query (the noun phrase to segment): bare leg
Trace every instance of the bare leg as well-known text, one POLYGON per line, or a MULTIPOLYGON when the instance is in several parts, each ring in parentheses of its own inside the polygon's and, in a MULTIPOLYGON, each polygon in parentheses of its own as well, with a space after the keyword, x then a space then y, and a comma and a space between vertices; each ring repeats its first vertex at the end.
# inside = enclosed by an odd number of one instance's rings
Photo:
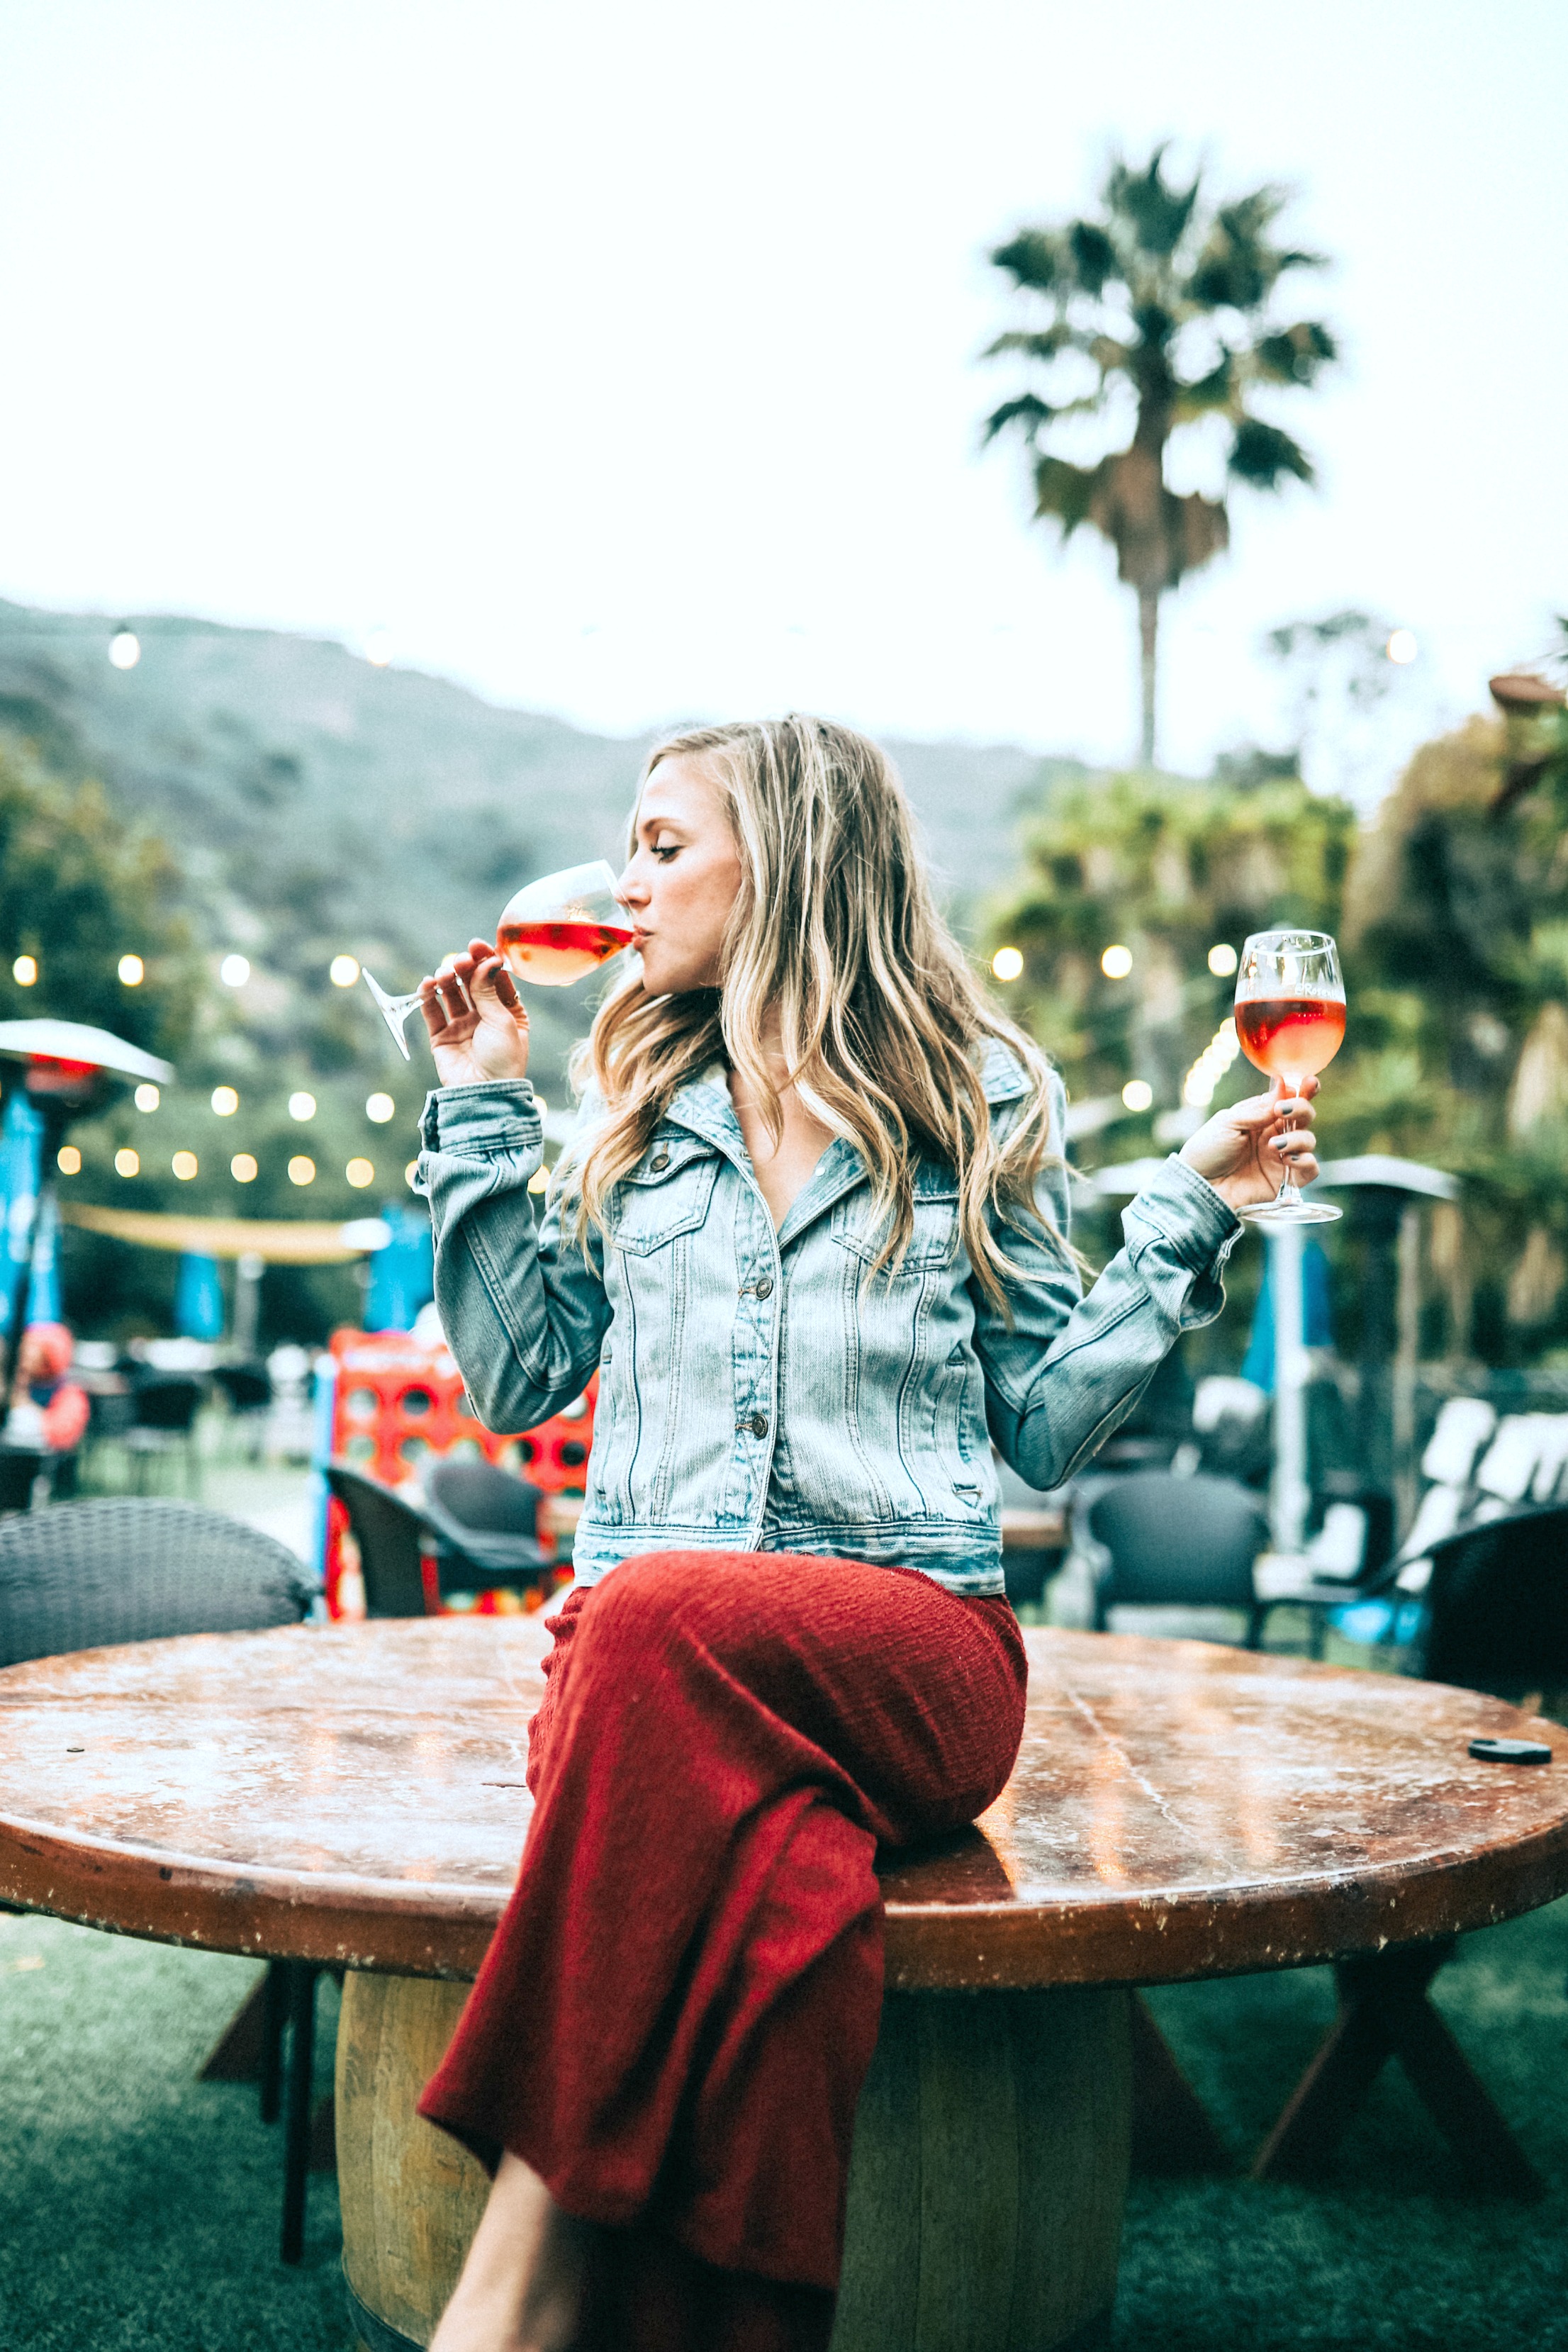
POLYGON ((589 2230, 560 2210, 542 2179, 519 2157, 504 2154, 458 2283, 431 2343, 430 2352, 567 2352, 576 2338, 584 2292, 589 2230))

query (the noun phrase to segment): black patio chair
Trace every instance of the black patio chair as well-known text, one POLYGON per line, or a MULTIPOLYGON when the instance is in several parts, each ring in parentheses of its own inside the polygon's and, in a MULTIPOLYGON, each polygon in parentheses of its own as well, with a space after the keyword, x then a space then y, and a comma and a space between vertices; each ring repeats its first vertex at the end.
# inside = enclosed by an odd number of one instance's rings
POLYGON ((424 1479, 424 1514, 438 1539, 437 1559, 441 1591, 538 1585, 553 1569, 537 1538, 539 1491, 529 1483, 483 1460, 443 1459, 431 1465, 424 1479))
POLYGON ((1408 1668, 1425 1679, 1458 1685, 1516 1701, 1527 1694, 1540 1693, 1548 1713, 1568 1690, 1568 1506, 1550 1506, 1514 1511, 1455 1532, 1431 1547, 1432 1571, 1408 1668))
POLYGON ((324 1475, 330 1492, 343 1506, 360 1558, 367 1616, 374 1618, 416 1618, 429 1613, 423 1569, 424 1554, 436 1549, 423 1513, 391 1487, 341 1460, 327 1463, 324 1475))
POLYGON ((144 1492, 148 1470, 154 1461, 183 1455, 187 1486, 194 1493, 200 1490, 200 1467, 195 1432, 196 1417, 205 1395, 204 1381, 190 1374, 153 1374, 142 1377, 132 1390, 130 1426, 122 1431, 121 1440, 134 1463, 138 1493, 144 1492))
POLYGON ((1233 1480, 1203 1475, 1183 1477, 1156 1470, 1113 1479, 1095 1491, 1083 1507, 1083 1523, 1092 1544, 1103 1554, 1094 1580, 1094 1630, 1106 1631, 1110 1609, 1120 1606, 1226 1607, 1247 1614, 1247 1647, 1258 1648, 1267 1611, 1255 1591, 1253 1566, 1268 1536, 1259 1496, 1233 1480))
MULTIPOLYGON (((311 1605, 316 1581, 298 1558, 273 1537, 184 1500, 118 1497, 63 1504, 0 1523, 0 1667, 75 1651, 198 1633, 262 1630, 299 1622, 311 1605)), ((310 2105, 316 1968, 273 1959, 256 1997, 242 2010, 266 2015, 258 2059, 264 2121, 275 2120, 279 2110, 285 2015, 292 2016, 280 2252, 287 2263, 300 2260, 310 2124, 310 2105)), ((221 2064, 205 2069, 218 2077, 235 2071, 221 2064)))

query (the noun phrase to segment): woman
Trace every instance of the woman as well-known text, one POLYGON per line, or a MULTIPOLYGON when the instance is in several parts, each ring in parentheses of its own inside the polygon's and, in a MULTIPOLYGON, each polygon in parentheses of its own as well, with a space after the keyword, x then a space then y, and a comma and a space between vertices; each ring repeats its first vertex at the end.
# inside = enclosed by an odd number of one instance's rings
POLYGON ((879 2029, 882 1942, 875 1850, 963 1825, 1005 1786, 1022 1730, 1026 1657, 1003 1587, 992 1443, 1038 1488, 1060 1485, 1126 1415, 1178 1333, 1215 1317, 1239 1206, 1272 1195, 1283 1154, 1310 1181, 1313 1137, 1282 1132, 1291 1104, 1263 1097, 1213 1118, 1125 1212, 1126 1245, 1084 1298, 1068 1240, 1062 1087, 1031 1042, 986 1002, 933 905, 900 786, 875 746, 843 728, 799 717, 679 735, 647 763, 621 890, 640 960, 602 1006, 586 1049, 582 1117, 536 1227, 528 1189, 542 1158, 524 1007, 482 940, 422 987, 440 1087, 426 1104, 419 1181, 432 1202, 442 1323, 483 1421, 500 1430, 532 1425, 602 1373, 589 1490, 529 1759, 537 1805, 514 1896, 423 2112, 474 2148, 496 2175, 488 2208, 432 2352, 514 2352, 570 2345, 770 2352, 826 2347, 832 2324, 854 2108, 879 2029))

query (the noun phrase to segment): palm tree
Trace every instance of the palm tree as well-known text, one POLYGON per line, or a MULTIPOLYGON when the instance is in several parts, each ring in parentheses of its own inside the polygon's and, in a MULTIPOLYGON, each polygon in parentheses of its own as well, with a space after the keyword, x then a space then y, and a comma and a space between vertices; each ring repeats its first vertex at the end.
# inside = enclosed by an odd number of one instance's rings
POLYGON ((1173 493, 1165 483, 1165 450, 1174 432, 1214 415, 1229 425, 1228 474, 1258 488, 1278 490, 1289 476, 1311 483, 1313 466, 1289 435, 1251 412, 1250 401, 1263 388, 1310 386, 1337 350, 1322 322, 1280 323, 1270 312, 1277 284, 1287 271, 1324 266, 1321 256, 1275 245, 1270 235, 1287 195, 1270 185, 1213 209, 1200 205, 1201 175, 1181 189, 1165 178, 1162 146, 1141 171, 1117 163, 1102 188, 1103 219, 1021 231, 990 257, 1024 291, 1046 298, 1053 313, 1047 326, 1001 334, 984 355, 1018 354, 1044 366, 1047 399, 1031 391, 1001 404, 987 420, 986 442, 1008 429, 1021 435, 1033 461, 1037 516, 1056 520, 1065 540, 1087 521, 1115 545, 1120 578, 1137 592, 1141 640, 1142 762, 1154 759, 1156 649, 1160 599, 1229 541, 1225 499, 1173 493), (1046 446, 1062 422, 1119 409, 1131 391, 1137 414, 1130 445, 1088 467, 1072 462, 1046 446))

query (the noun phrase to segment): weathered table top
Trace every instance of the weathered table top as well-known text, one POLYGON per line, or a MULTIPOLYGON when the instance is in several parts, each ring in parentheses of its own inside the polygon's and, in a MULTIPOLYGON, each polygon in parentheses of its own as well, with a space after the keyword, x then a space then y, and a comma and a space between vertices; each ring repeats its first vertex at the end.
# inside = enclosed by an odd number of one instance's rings
MULTIPOLYGON (((1162 1980, 1280 1966, 1479 1925, 1531 1907, 1568 1888, 1568 1734, 1469 1693, 1198 1643, 1033 1632, 1026 1736, 1012 1783, 974 1832, 887 1864, 889 1982, 903 1988, 1162 1980), (1470 1737, 1531 1730, 1560 1750, 1547 1768, 1511 1769, 1469 1759, 1470 1737)), ((549 1641, 536 1618, 454 1618, 185 1638, 44 1660, 0 1673, 0 1897, 97 1925, 216 1948, 462 1978, 475 1972, 512 1882, 531 1803, 523 1786, 526 1725, 542 1689, 538 1662, 549 1641)))

